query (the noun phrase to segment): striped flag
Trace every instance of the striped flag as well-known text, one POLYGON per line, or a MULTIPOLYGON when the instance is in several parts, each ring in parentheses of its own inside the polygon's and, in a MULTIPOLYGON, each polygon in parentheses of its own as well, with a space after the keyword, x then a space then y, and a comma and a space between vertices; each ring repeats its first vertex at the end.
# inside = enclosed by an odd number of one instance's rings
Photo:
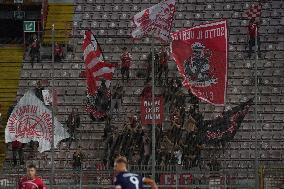
POLYGON ((109 87, 112 79, 112 76, 114 72, 114 65, 106 62, 104 59, 102 51, 95 37, 92 33, 92 32, 88 30, 89 31, 85 31, 84 39, 82 47, 84 57, 85 65, 85 71, 87 83, 87 90, 89 95, 95 95, 99 86, 100 86, 101 80, 105 80, 106 86, 109 87))
POLYGON ((252 4, 249 8, 249 9, 244 12, 244 17, 245 17, 249 19, 255 18, 259 18, 261 15, 262 8, 262 4, 260 3, 256 4, 252 4))

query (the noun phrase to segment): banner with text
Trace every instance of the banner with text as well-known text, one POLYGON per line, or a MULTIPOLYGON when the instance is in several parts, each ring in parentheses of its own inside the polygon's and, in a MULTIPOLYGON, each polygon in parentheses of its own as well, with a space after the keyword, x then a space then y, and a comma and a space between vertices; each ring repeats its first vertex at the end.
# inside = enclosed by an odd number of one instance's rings
POLYGON ((148 98, 144 97, 141 98, 141 121, 143 125, 145 125, 152 124, 152 120, 154 117, 155 123, 156 124, 162 124, 164 117, 164 100, 162 96, 157 96, 155 97, 154 108, 154 116, 153 113, 152 102, 152 98, 148 98))
POLYGON ((227 81, 227 61, 228 57, 227 46, 227 24, 226 20, 221 20, 223 21, 212 22, 192 27, 193 28, 186 29, 171 33, 172 40, 171 47, 172 55, 177 65, 179 71, 183 78, 183 86, 191 90, 192 93, 202 100, 215 105, 224 105, 225 101, 227 81))
MULTIPOLYGON (((161 175, 160 178, 161 185, 181 185, 185 186, 191 184, 192 184, 192 178, 193 180, 192 174, 189 173, 175 174, 166 173, 161 175)), ((177 187, 160 187, 163 189, 174 189, 177 187)), ((179 187, 179 189, 188 189, 188 187, 179 187)))
MULTIPOLYGON (((40 143, 38 148, 39 152, 43 152, 51 149, 52 133, 52 112, 44 105, 42 101, 37 98, 33 93, 29 91, 22 97, 15 107, 8 120, 7 125, 5 131, 5 141, 6 143, 14 141, 18 141, 23 143, 27 143, 31 141, 37 141, 40 143)), ((56 146, 60 141, 70 137, 66 129, 64 129, 61 123, 54 117, 54 145, 56 146)))

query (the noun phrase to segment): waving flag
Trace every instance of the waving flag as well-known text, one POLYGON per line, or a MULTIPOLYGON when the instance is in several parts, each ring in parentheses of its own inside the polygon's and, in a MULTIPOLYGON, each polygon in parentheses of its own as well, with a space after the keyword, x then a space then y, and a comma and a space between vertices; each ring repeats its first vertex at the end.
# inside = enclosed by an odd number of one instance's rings
MULTIPOLYGON (((52 114, 50 110, 44 105, 42 101, 37 98, 32 92, 27 92, 20 100, 15 107, 8 120, 7 125, 5 129, 5 141, 6 143, 14 141, 18 141, 23 143, 27 143, 31 141, 31 140, 40 142, 38 148, 39 152, 47 151, 51 149, 52 131, 52 114)), ((54 117, 54 145, 56 146, 60 141, 64 139, 69 138, 69 134, 63 127, 61 123, 54 117)))
POLYGON ((206 120, 204 124, 206 128, 206 132, 204 138, 205 143, 210 144, 215 144, 219 141, 228 141, 233 139, 237 131, 244 119, 244 118, 248 112, 250 107, 253 103, 253 98, 252 98, 236 107, 232 108, 232 109, 225 112, 219 117, 213 120, 207 121, 206 120))
POLYGON ((87 83, 87 93, 88 91, 87 98, 86 110, 90 115, 93 120, 102 120, 102 122, 107 115, 110 108, 110 103, 111 97, 109 87, 110 87, 110 83, 112 79, 114 71, 114 65, 106 62, 103 56, 102 51, 97 41, 91 31, 86 31, 85 34, 82 49, 84 51, 85 71, 85 75, 87 83))
POLYGON ((250 19, 255 18, 257 18, 261 16, 262 6, 262 4, 260 3, 256 4, 252 4, 249 8, 249 9, 244 12, 244 16, 250 19))
POLYGON ((170 32, 172 27, 173 18, 175 10, 175 0, 165 0, 155 5, 140 12, 134 16, 133 20, 135 27, 135 28, 132 32, 132 37, 136 39, 142 38, 142 37, 147 35, 152 32, 153 36, 158 38, 165 42, 169 41, 170 36, 170 32))
POLYGON ((186 29, 171 33, 172 39, 171 47, 172 55, 177 65, 178 70, 183 78, 183 86, 190 90, 197 97, 202 100, 215 105, 224 105, 226 93, 227 79, 227 25, 226 20, 221 20, 223 21, 212 22, 196 26, 186 29))
POLYGON ((86 31, 85 34, 82 49, 84 52, 85 70, 86 78, 87 82, 88 94, 93 95, 95 95, 99 86, 101 82, 101 80, 105 80, 106 82, 106 86, 109 87, 110 85, 110 81, 111 81, 114 70, 114 68, 113 64, 107 63, 104 59, 101 49, 97 41, 91 31, 86 31))

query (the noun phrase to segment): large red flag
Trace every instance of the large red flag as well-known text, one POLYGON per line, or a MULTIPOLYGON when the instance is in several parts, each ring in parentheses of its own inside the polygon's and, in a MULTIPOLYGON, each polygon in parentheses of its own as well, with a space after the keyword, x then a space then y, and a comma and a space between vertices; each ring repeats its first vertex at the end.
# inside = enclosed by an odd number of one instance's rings
POLYGON ((190 28, 171 33, 172 40, 171 47, 173 57, 177 65, 178 70, 183 77, 183 85, 187 88, 200 99, 215 105, 224 105, 225 101, 227 80, 227 59, 228 55, 227 48, 227 24, 226 20, 221 20, 223 21, 212 22, 200 25, 190 28))
POLYGON ((175 6, 176 0, 164 0, 157 4, 138 13, 134 16, 133 20, 135 27, 133 31, 132 32, 132 37, 136 39, 141 38, 149 34, 149 32, 153 36, 160 39, 165 42, 169 41, 170 37, 170 33, 172 26, 173 18, 175 10, 175 6))

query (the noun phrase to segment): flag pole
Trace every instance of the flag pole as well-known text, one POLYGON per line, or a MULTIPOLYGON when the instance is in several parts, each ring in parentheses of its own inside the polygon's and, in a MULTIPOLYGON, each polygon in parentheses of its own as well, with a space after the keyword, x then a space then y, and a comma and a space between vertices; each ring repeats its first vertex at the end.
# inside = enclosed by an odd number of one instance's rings
MULTIPOLYGON (((51 182, 50 180, 51 187, 49 188, 53 189, 54 175, 54 100, 53 98, 52 105, 52 125, 51 136, 52 134, 51 141, 51 182)), ((54 42, 55 32, 54 23, 52 26, 52 97, 54 94, 54 73, 55 67, 54 62, 55 64, 54 57, 54 42)))
POLYGON ((155 181, 155 175, 156 157, 156 144, 155 127, 155 111, 154 113, 155 107, 155 73, 155 61, 154 42, 154 38, 152 38, 151 43, 152 64, 152 177, 155 181))
POLYGON ((257 129, 258 123, 258 119, 257 115, 258 109, 258 78, 257 74, 258 70, 258 58, 259 60, 258 53, 258 26, 256 26, 255 43, 255 52, 256 56, 255 63, 255 100, 254 114, 255 122, 255 158, 255 188, 259 188, 259 184, 258 169, 259 164, 258 157, 259 153, 258 152, 258 127, 257 129))

